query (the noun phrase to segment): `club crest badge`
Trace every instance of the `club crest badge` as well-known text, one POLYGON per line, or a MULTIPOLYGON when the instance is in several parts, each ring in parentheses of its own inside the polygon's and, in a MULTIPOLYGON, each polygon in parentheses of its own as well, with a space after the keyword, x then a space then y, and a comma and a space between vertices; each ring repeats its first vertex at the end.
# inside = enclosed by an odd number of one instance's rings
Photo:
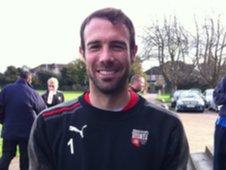
POLYGON ((132 131, 131 143, 136 147, 140 147, 141 145, 145 145, 148 139, 149 132, 144 130, 140 130, 134 129, 132 131))

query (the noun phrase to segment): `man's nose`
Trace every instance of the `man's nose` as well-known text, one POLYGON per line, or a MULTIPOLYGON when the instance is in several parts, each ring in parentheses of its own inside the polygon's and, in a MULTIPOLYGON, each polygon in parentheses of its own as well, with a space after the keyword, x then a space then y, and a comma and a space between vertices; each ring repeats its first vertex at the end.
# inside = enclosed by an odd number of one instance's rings
POLYGON ((110 48, 108 47, 104 47, 101 52, 100 57, 100 61, 112 61, 113 59, 113 54, 110 48))

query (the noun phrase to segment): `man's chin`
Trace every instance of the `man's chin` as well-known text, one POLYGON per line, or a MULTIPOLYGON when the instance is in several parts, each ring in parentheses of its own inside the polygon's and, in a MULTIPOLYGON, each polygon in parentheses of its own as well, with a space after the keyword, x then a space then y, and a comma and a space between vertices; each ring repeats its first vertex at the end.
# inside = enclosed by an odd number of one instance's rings
POLYGON ((118 93, 122 91, 122 87, 101 87, 99 86, 97 87, 100 92, 104 94, 111 95, 109 94, 114 94, 118 93))
POLYGON ((98 79, 91 76, 90 75, 90 79, 92 83, 94 88, 95 88, 100 92, 104 94, 113 94, 122 92, 127 83, 127 77, 126 75, 122 75, 124 76, 116 79, 98 79))

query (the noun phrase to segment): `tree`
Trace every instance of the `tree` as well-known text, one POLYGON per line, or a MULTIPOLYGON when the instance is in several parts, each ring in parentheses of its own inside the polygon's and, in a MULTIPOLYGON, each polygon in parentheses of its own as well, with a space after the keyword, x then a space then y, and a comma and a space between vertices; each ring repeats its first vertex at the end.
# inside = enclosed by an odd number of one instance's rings
POLYGON ((4 84, 12 83, 13 82, 17 79, 18 79, 18 77, 20 69, 19 69, 14 66, 8 66, 5 72, 4 73, 4 84))
POLYGON ((185 63, 186 56, 188 52, 189 46, 189 35, 187 31, 179 24, 176 17, 174 16, 172 21, 165 19, 162 26, 159 25, 158 21, 154 22, 151 26, 147 28, 145 32, 145 36, 143 36, 144 49, 143 60, 152 58, 158 61, 160 68, 162 74, 166 82, 168 89, 173 89, 173 90, 177 89, 178 84, 182 76, 183 77, 187 77, 190 75, 183 75, 185 74, 181 68, 181 62, 185 63))
POLYGON ((162 67, 164 70, 166 76, 169 77, 170 80, 173 85, 176 85, 176 88, 174 88, 174 90, 183 84, 185 83, 189 83, 189 80, 190 82, 194 71, 194 65, 192 64, 187 64, 181 61, 177 61, 171 62, 173 61, 167 61, 162 67), (176 71, 180 72, 178 73, 174 72, 176 71), (175 69, 172 69, 173 68, 175 69))
POLYGON ((88 78, 86 72, 86 68, 85 64, 82 60, 78 59, 73 62, 69 64, 65 67, 62 69, 61 73, 61 77, 60 81, 63 89, 64 89, 83 90, 87 88, 88 80, 88 78))
POLYGON ((2 73, 0 73, 0 90, 1 88, 4 84, 5 83, 4 80, 4 74, 2 73))
POLYGON ((35 77, 33 77, 33 83, 32 83, 35 88, 44 89, 46 89, 47 84, 47 80, 51 77, 55 77, 55 78, 59 79, 59 76, 49 71, 40 71, 38 72, 37 72, 35 77))
POLYGON ((226 32, 219 18, 216 21, 212 18, 210 18, 205 20, 204 24, 200 28, 197 22, 197 20, 195 20, 196 30, 196 35, 194 39, 195 53, 195 63, 199 71, 201 77, 204 81, 209 87, 214 87, 224 72, 225 61, 226 57, 224 51, 225 53, 226 41, 226 32))
POLYGON ((144 73, 142 69, 142 62, 140 57, 138 56, 137 55, 133 64, 132 63, 132 68, 131 72, 133 72, 130 74, 134 75, 135 74, 144 75, 144 73))

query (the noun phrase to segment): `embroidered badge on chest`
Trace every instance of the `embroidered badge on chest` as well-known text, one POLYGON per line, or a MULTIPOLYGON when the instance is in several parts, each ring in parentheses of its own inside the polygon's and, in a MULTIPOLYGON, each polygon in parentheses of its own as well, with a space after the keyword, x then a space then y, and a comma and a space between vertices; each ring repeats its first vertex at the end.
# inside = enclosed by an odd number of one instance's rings
POLYGON ((141 145, 145 145, 148 139, 149 132, 144 130, 140 130, 134 129, 132 131, 131 143, 136 147, 140 147, 141 145))

